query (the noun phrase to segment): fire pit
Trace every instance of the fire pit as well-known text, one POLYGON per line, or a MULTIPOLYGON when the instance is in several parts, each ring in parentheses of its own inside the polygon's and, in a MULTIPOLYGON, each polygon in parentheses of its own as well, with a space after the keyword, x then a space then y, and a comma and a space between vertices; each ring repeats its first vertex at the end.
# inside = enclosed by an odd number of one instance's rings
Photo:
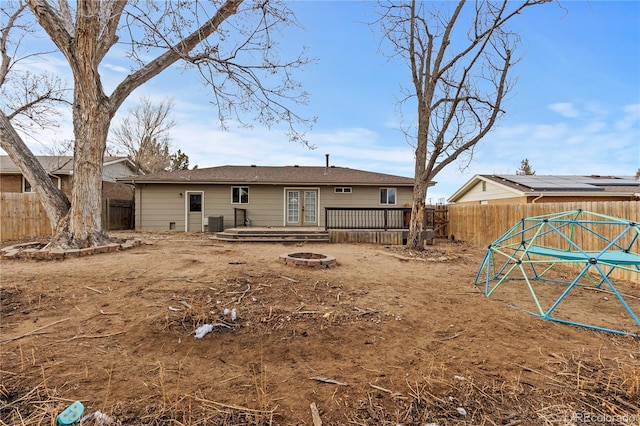
POLYGON ((300 267, 321 268, 329 268, 337 265, 336 258, 333 256, 317 253, 305 252, 300 252, 296 253, 280 254, 279 262, 292 266, 300 267))

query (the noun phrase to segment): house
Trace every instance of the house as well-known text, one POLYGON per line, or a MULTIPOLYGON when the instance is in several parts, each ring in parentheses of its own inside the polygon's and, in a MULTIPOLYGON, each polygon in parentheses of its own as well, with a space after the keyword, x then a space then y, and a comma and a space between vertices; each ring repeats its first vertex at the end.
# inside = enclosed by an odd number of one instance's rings
MULTIPOLYGON (((134 197, 130 186, 115 182, 117 178, 134 175, 136 171, 135 165, 126 157, 113 157, 109 156, 104 158, 102 192, 104 198, 130 200, 134 197)), ((36 158, 60 189, 70 198, 73 181, 73 156, 36 156, 36 158)), ((0 157, 0 192, 7 193, 28 193, 33 192, 32 186, 7 155, 0 157)))
POLYGON ((119 179, 118 182, 128 183, 135 186, 135 223, 138 230, 203 232, 207 227, 209 217, 218 217, 224 230, 238 225, 238 210, 251 226, 266 227, 288 227, 292 226, 325 227, 325 207, 371 208, 396 208, 402 215, 401 208, 411 206, 414 179, 410 178, 328 165, 328 157, 326 167, 292 166, 275 167, 250 165, 246 166, 229 165, 191 170, 183 170, 119 179))
POLYGON ((448 199, 448 203, 454 203, 458 205, 473 204, 548 203, 553 202, 595 201, 627 201, 640 199, 640 181, 637 177, 625 176, 602 176, 598 175, 584 176, 560 175, 476 175, 460 188, 448 199))

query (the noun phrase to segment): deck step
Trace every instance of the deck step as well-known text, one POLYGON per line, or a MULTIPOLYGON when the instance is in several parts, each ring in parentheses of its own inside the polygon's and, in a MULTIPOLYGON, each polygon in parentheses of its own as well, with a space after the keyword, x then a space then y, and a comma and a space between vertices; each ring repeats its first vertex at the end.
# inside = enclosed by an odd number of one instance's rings
POLYGON ((238 229, 234 228, 219 232, 214 233, 210 238, 216 240, 230 242, 321 242, 325 243, 330 242, 329 233, 323 230, 285 230, 257 229, 238 229))

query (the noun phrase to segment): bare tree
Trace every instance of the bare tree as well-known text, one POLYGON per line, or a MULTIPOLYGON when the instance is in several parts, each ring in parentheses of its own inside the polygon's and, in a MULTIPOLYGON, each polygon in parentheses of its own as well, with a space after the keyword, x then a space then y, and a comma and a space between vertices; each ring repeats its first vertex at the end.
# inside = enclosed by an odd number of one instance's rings
MULTIPOLYGON (((291 70, 308 62, 301 56, 289 61, 280 58, 274 33, 280 25, 295 23, 286 3, 278 0, 256 1, 235 0, 163 2, 128 2, 124 0, 86 1, 71 3, 66 0, 24 0, 40 25, 66 59, 73 75, 74 177, 68 228, 59 228, 52 244, 63 247, 82 247, 101 244, 109 239, 101 224, 101 185, 103 157, 111 121, 122 104, 134 90, 180 61, 188 68, 195 68, 203 79, 209 83, 222 122, 227 118, 240 119, 245 111, 256 111, 256 119, 269 125, 283 121, 289 124, 290 139, 303 140, 303 135, 296 130, 298 125, 310 123, 290 110, 289 104, 306 101, 306 95, 291 78, 291 70), (108 94, 104 91, 99 66, 117 42, 129 47, 131 72, 108 94)), ((10 155, 22 170, 30 166, 17 161, 12 157, 30 158, 29 153, 15 152, 10 155)))
POLYGON ((148 97, 143 97, 140 103, 131 108, 118 126, 112 132, 112 143, 116 153, 127 155, 136 166, 139 172, 146 174, 159 172, 170 168, 171 158, 169 151, 170 146, 170 129, 176 125, 170 115, 174 103, 170 100, 165 100, 155 104, 148 97))
POLYGON ((66 196, 53 182, 42 166, 33 156, 16 129, 20 129, 23 133, 28 134, 35 129, 49 128, 56 125, 54 118, 61 113, 55 106, 67 102, 63 80, 45 73, 35 74, 20 66, 24 61, 35 56, 47 54, 46 52, 28 53, 22 49, 22 40, 31 33, 32 22, 28 20, 29 12, 25 4, 20 1, 0 1, 0 145, 22 171, 34 190, 39 194, 46 212, 54 229, 64 226, 64 220, 70 205, 66 196))
POLYGON ((508 77, 510 69, 515 62, 514 51, 519 36, 507 29, 507 23, 528 7, 551 1, 544 0, 468 2, 461 0, 456 4, 446 2, 436 3, 411 0, 407 2, 381 3, 381 17, 377 21, 383 30, 383 42, 388 42, 390 47, 389 56, 403 59, 409 67, 412 86, 404 89, 398 105, 401 111, 413 101, 417 103, 416 125, 405 129, 405 134, 415 148, 415 181, 410 228, 407 246, 413 249, 422 249, 425 200, 429 185, 441 170, 464 154, 471 158, 476 144, 484 137, 503 114, 502 103, 512 85, 508 77))

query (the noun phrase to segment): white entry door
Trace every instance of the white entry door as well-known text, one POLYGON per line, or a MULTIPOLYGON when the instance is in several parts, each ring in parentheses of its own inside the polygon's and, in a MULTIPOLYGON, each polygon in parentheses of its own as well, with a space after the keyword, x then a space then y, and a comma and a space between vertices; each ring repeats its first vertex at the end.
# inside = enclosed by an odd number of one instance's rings
POLYGON ((186 207, 187 213, 186 217, 187 225, 187 232, 203 232, 203 192, 186 192, 186 207))
POLYGON ((286 191, 287 220, 286 222, 287 226, 318 226, 318 213, 317 208, 318 190, 291 189, 286 191))

